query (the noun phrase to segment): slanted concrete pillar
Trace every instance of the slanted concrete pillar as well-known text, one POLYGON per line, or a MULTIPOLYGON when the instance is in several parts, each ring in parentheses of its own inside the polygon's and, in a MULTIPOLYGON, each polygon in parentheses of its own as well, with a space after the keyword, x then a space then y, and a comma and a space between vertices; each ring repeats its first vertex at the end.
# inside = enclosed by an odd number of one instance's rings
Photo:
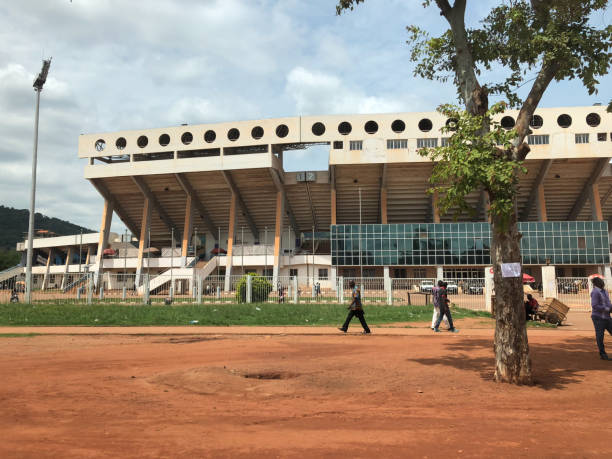
POLYGON ((547 221, 547 213, 544 186, 545 185, 541 184, 537 187, 536 193, 537 192, 536 206, 537 210, 538 217, 538 221, 545 222, 547 221))
POLYGON ((332 188, 331 193, 331 225, 336 225, 336 190, 332 188))
POLYGON ((281 248, 282 231, 284 212, 284 200, 281 192, 277 192, 276 201, 275 233, 274 246, 273 271, 273 285, 277 284, 282 259, 281 248))
POLYGON ((87 267, 90 263, 91 257, 91 245, 88 245, 87 248, 85 263, 84 263, 87 267))
POLYGON ((192 200, 191 195, 187 195, 186 203, 185 208, 185 213, 183 233, 181 252, 181 267, 186 267, 186 260, 188 253, 188 248, 190 239, 191 241, 192 225, 192 200))
POLYGON ((62 278, 61 287, 62 291, 67 285, 67 276, 69 271, 69 267, 71 260, 73 252, 73 248, 68 246, 66 260, 64 269, 64 273, 62 278))
POLYGON ((141 276, 142 272, 144 251, 145 247, 148 248, 149 241, 149 237, 151 214, 151 204, 148 198, 145 197, 144 200, 140 234, 139 239, 139 245, 135 281, 135 286, 139 287, 141 283, 141 276))
POLYGON ((48 258, 47 259, 45 272, 41 289, 44 291, 48 286, 50 271, 50 266, 52 261, 53 255, 53 248, 49 248, 48 258))
POLYGON ((381 212, 381 222, 382 224, 386 224, 388 223, 387 212, 387 190, 386 188, 382 188, 380 192, 381 212))
POLYGON ((603 219, 600 196, 599 192, 599 188, 597 182, 590 187, 589 193, 589 197, 591 205, 591 211, 592 219, 598 221, 602 221, 603 219))
POLYGON ((231 275, 233 263, 233 246, 235 234, 236 220, 236 216, 237 198, 236 194, 232 192, 230 207, 230 209, 227 249, 226 262, 225 281, 224 288, 226 292, 230 290, 231 284, 231 275))
POLYGON ((546 298, 556 298, 558 297, 556 277, 555 268, 554 266, 542 266, 542 275, 543 297, 546 298))
POLYGON ((101 279, 103 268, 103 250, 107 247, 114 207, 112 202, 105 199, 100 230, 100 234, 97 252, 95 271, 96 273, 94 280, 97 287, 101 279))
POLYGON ((439 195, 437 191, 434 191, 433 195, 432 196, 432 207, 433 223, 440 223, 440 216, 438 203, 439 201, 439 195))

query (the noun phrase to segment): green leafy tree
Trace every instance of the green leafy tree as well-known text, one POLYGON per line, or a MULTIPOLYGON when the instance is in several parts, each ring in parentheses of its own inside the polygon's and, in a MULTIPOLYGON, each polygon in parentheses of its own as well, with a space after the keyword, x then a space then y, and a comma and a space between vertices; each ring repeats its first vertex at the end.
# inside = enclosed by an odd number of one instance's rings
MULTIPOLYGON (((465 21, 467 0, 425 0, 422 5, 434 8, 448 24, 448 29, 439 36, 433 37, 417 26, 407 26, 412 60, 416 63, 415 75, 429 80, 448 81, 452 79, 465 110, 443 105, 441 112, 457 120, 456 130, 452 132, 449 146, 427 151, 431 158, 437 162, 431 180, 432 188, 442 192, 440 206, 443 211, 454 207, 464 210, 469 208, 465 198, 472 191, 484 190, 489 194, 492 231, 491 259, 493 264, 496 294, 494 351, 496 360, 495 377, 497 381, 524 384, 533 383, 523 305, 522 279, 518 278, 502 278, 501 262, 521 262, 520 235, 517 229, 516 201, 518 177, 524 170, 522 163, 530 151, 525 139, 530 132, 530 125, 534 112, 551 82, 579 78, 590 95, 596 92, 599 76, 607 73, 611 62, 612 26, 597 28, 590 23, 593 16, 607 8, 609 0, 506 0, 493 7, 477 28, 467 28, 465 21), (489 98, 491 94, 504 97, 510 106, 520 108, 514 129, 505 133, 490 118, 501 110, 500 106, 489 107, 489 98), (497 81, 485 81, 488 70, 505 70, 505 76, 497 81), (530 84, 528 95, 522 99, 517 92, 520 86, 530 84)), ((365 0, 339 0, 337 14, 352 8, 365 0)), ((479 2, 473 1, 471 5, 480 8, 479 2)))
POLYGON ((253 303, 257 303, 266 302, 270 293, 273 289, 273 285, 264 277, 253 273, 248 273, 240 279, 236 285, 236 301, 239 303, 246 303, 247 276, 251 277, 252 292, 251 299, 253 303))

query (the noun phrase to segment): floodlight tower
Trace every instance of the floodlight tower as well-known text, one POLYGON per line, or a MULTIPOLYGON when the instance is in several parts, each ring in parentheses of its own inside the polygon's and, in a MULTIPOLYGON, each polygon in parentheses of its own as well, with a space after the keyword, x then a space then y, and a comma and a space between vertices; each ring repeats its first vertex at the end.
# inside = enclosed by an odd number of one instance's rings
POLYGON ((26 294, 25 303, 31 303, 32 272, 33 240, 35 208, 36 176, 37 160, 38 132, 40 94, 46 81, 47 76, 51 62, 51 58, 43 60, 42 68, 33 84, 36 95, 35 123, 34 128, 34 140, 32 166, 32 173, 29 215, 28 242, 27 253, 26 276, 26 294))

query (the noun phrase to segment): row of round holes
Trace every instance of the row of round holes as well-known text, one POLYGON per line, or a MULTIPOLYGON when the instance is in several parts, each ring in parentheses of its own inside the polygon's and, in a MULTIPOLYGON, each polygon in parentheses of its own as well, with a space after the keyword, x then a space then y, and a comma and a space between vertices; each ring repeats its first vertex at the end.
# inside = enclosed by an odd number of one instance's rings
MULTIPOLYGON (((556 119, 559 127, 566 128, 571 127, 572 121, 571 115, 563 114, 556 119)), ((600 115, 591 112, 586 118, 587 124, 592 127, 597 127, 601 121, 600 115)), ((375 134, 379 128, 377 121, 370 120, 365 123, 364 129, 367 134, 375 134)), ((352 131, 352 126, 348 121, 343 121, 338 126, 338 132, 342 135, 349 135, 352 131)), ((431 120, 424 118, 419 121, 418 126, 422 132, 429 132, 433 127, 431 120)), ((391 128, 396 134, 404 131, 406 127, 404 121, 398 119, 392 122, 391 128)), ((323 135, 326 129, 324 123, 316 122, 311 127, 312 133, 317 136, 323 135)), ((512 129, 515 125, 515 119, 510 116, 504 116, 501 121, 501 126, 506 129, 512 129)), ((543 126, 543 117, 534 114, 529 125, 536 130, 543 126)), ((287 125, 282 124, 276 127, 276 135, 280 138, 286 137, 290 131, 287 125)), ((251 132, 251 136, 256 140, 262 139, 265 130, 260 126, 255 126, 251 132)), ((236 128, 231 128, 227 134, 229 141, 236 141, 240 136, 240 131, 236 128)), ((204 139, 208 144, 216 141, 216 133, 212 130, 207 130, 204 135, 204 139)), ((182 144, 188 145, 192 143, 193 137, 192 132, 184 132, 181 137, 182 144)), ((148 138, 142 134, 137 140, 137 145, 141 148, 148 146, 148 138)), ((164 147, 170 143, 170 135, 162 134, 159 138, 159 144, 164 147)), ((117 149, 122 150, 127 146, 126 138, 120 137, 116 142, 117 149)), ((96 151, 103 151, 106 145, 103 139, 98 139, 95 144, 96 151)), ((450 119, 445 123, 450 127, 457 120, 450 119)))

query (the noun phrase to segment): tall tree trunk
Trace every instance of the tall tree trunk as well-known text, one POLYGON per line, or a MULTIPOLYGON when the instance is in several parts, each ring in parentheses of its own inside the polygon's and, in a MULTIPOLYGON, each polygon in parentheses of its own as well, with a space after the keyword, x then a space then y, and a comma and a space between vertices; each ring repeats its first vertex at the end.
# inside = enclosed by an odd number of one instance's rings
POLYGON ((523 299, 523 290, 522 277, 502 277, 501 263, 521 263, 520 246, 521 235, 518 231, 516 214, 513 214, 509 222, 504 222, 499 216, 493 216, 492 223, 492 236, 491 257, 494 270, 495 300, 495 313, 496 325, 494 343, 495 361, 496 359, 495 381, 517 384, 533 384, 526 327, 526 320, 523 299))

